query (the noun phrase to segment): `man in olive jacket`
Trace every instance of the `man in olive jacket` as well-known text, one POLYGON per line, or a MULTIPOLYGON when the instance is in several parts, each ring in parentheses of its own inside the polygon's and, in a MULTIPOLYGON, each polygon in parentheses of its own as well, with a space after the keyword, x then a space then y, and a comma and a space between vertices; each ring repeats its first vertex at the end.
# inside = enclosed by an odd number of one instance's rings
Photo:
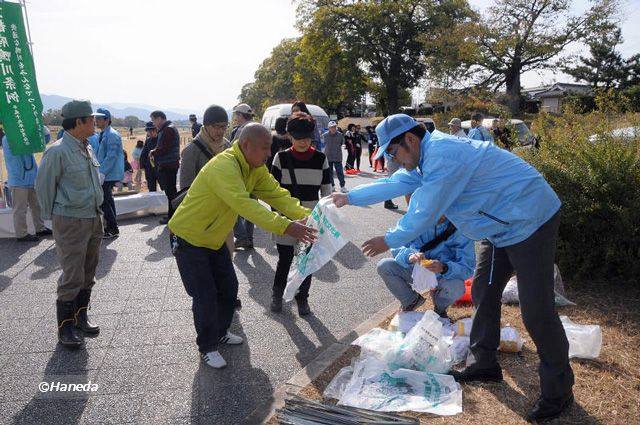
POLYGON ((173 248, 180 274, 186 290, 193 300, 192 308, 197 336, 196 341, 203 361, 210 367, 221 368, 227 364, 218 351, 218 344, 242 344, 242 338, 227 331, 232 320, 238 288, 238 282, 229 251, 224 244, 239 215, 270 232, 280 235, 286 234, 304 242, 312 242, 315 238, 316 230, 293 220, 305 219, 311 211, 303 206, 286 189, 282 189, 264 165, 271 152, 271 133, 263 126, 253 122, 244 127, 238 142, 209 161, 198 174, 184 199, 169 222, 169 228, 174 235, 173 248), (260 204, 257 199, 252 199, 251 195, 265 202, 283 215, 277 213, 260 204))

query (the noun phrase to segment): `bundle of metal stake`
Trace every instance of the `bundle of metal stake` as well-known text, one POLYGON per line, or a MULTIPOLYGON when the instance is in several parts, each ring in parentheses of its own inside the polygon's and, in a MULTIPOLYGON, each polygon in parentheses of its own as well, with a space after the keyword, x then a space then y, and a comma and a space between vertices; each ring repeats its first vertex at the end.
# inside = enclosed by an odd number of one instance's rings
POLYGON ((388 425, 415 425, 420 423, 417 419, 404 417, 396 414, 385 413, 362 409, 326 404, 311 400, 295 395, 290 394, 285 400, 285 407, 276 411, 279 423, 285 425, 313 425, 317 424, 326 425, 358 425, 365 424, 388 425))

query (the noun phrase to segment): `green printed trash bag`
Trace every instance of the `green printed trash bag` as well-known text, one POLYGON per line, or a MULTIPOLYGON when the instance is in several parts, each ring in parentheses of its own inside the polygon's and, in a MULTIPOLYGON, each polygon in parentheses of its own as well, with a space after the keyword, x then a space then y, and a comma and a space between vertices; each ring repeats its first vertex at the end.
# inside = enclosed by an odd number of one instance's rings
POLYGON ((332 202, 331 198, 322 198, 312 212, 308 220, 307 225, 318 230, 317 240, 314 244, 300 245, 292 268, 288 276, 288 281, 283 296, 286 301, 291 301, 297 293, 304 279, 309 275, 317 271, 333 257, 342 247, 346 245, 350 238, 347 231, 350 225, 349 221, 332 202))
POLYGON ((386 412, 399 412, 406 411, 425 412, 440 415, 454 415, 462 412, 462 389, 452 376, 405 369, 390 370, 383 361, 369 357, 355 363, 350 381, 341 390, 341 394, 335 394, 340 396, 338 404, 348 406, 386 412))

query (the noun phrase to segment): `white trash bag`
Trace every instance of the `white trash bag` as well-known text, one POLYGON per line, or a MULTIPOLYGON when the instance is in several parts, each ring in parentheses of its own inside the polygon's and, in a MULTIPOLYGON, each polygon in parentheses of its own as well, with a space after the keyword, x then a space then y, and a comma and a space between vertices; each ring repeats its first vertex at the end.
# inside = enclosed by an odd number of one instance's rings
POLYGON ((513 327, 507 326, 508 327, 501 328, 499 350, 503 352, 516 353, 520 352, 524 343, 519 334, 517 330, 513 327))
POLYGON ((406 334, 408 332, 423 318, 424 312, 419 312, 413 311, 405 312, 401 311, 394 316, 389 325, 389 330, 395 331, 399 331, 406 334))
POLYGON ((435 289, 437 286, 438 282, 435 274, 420 264, 420 262, 414 264, 412 275, 412 283, 411 285, 414 290, 419 293, 422 293, 428 290, 435 289))
POLYGON ((297 293, 304 279, 324 266, 340 249, 346 245, 350 238, 347 232, 350 225, 349 221, 332 202, 331 198, 327 197, 320 200, 309 217, 307 225, 318 230, 317 241, 311 245, 302 245, 295 258, 294 266, 289 273, 288 280, 283 296, 284 300, 291 301, 297 293))
POLYGON ((474 318, 471 317, 467 318, 461 319, 457 321, 455 327, 455 331, 457 336, 470 336, 471 331, 472 327, 473 319, 474 318))
POLYGON ((451 349, 451 340, 443 337, 443 325, 438 314, 431 310, 427 310, 420 321, 407 333, 399 347, 393 353, 392 360, 388 365, 393 369, 403 368, 434 373, 447 373, 451 368, 455 360, 454 355, 451 349))
POLYGON ((326 398, 331 398, 339 400, 342 396, 353 375, 353 366, 346 366, 339 371, 334 377, 324 390, 323 395, 326 398))
POLYGON ((383 361, 388 361, 391 357, 396 349, 402 342, 404 338, 403 334, 401 332, 393 331, 389 331, 379 328, 374 328, 369 331, 352 342, 352 345, 361 346, 361 357, 373 357, 383 361))
POLYGON ((581 325, 573 322, 566 316, 561 316, 560 318, 569 342, 569 358, 573 358, 596 359, 600 353, 602 342, 602 332, 599 325, 581 325))
MULTIPOLYGON (((554 264, 554 279, 555 305, 560 307, 564 306, 577 305, 566 298, 563 281, 558 266, 554 264)), ((519 304, 519 295, 517 283, 517 277, 515 274, 507 283, 502 295, 502 304, 519 304)))
POLYGON ((352 377, 337 404, 376 411, 395 412, 411 411, 420 412, 426 412, 439 415, 454 415, 462 412, 462 389, 452 376, 405 369, 391 370, 382 362, 373 358, 366 358, 355 363, 352 377))

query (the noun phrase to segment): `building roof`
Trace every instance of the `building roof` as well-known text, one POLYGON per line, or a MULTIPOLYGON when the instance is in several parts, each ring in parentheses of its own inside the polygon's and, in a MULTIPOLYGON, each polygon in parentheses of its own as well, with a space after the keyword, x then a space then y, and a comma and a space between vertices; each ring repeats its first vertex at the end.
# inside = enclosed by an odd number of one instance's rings
POLYGON ((532 98, 538 99, 563 96, 567 94, 571 94, 588 95, 592 94, 592 87, 584 84, 564 83, 554 83, 554 84, 523 89, 522 93, 532 98))

